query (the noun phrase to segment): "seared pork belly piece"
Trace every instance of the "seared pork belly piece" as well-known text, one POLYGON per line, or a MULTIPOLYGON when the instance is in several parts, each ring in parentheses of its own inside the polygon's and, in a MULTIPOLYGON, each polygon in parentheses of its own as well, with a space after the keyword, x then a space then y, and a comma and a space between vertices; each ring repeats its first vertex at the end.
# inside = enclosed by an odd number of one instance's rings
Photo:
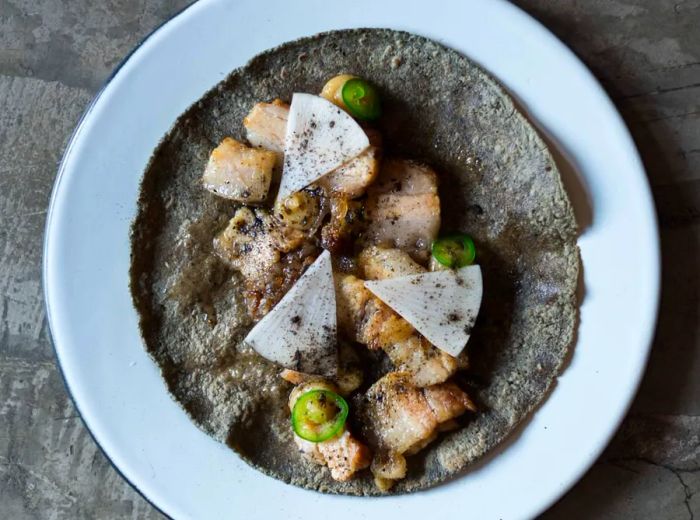
POLYGON ((257 103, 250 112, 244 119, 243 124, 246 130, 246 136, 249 142, 254 146, 272 151, 282 155, 284 148, 286 129, 289 110, 289 105, 276 98, 272 103, 257 103))
POLYGON ((384 161, 379 177, 372 190, 374 195, 389 194, 401 196, 438 195, 438 181, 436 172, 430 167, 421 163, 412 160, 392 158, 384 161))
POLYGON ((292 230, 301 231, 308 235, 314 234, 319 228, 326 213, 325 207, 328 203, 323 190, 317 187, 309 187, 292 194, 285 198, 276 200, 273 209, 273 215, 282 227, 292 230))
POLYGON ((359 471, 368 467, 371 461, 371 454, 368 448, 349 433, 346 429, 340 436, 318 443, 307 441, 294 434, 294 440, 300 452, 309 460, 320 465, 327 465, 333 479, 339 481, 348 481, 359 471))
POLYGON ((358 264, 366 280, 379 280, 417 274, 425 272, 425 268, 413 260, 409 254, 399 249, 370 246, 362 251, 358 257, 358 264))
POLYGON ((430 385, 445 381, 455 373, 460 366, 458 360, 437 348, 415 331, 410 337, 403 341, 395 342, 383 348, 385 352, 397 369, 407 371, 411 376, 413 383, 418 386, 430 385))
POLYGON ((332 195, 329 200, 330 220, 322 227, 321 234, 321 243, 324 248, 329 250, 332 254, 348 254, 352 255, 353 247, 357 237, 365 227, 364 206, 361 201, 353 200, 346 196, 342 195, 332 195))
POLYGON ((237 210, 227 227, 214 238, 214 250, 218 257, 241 274, 244 285, 244 298, 250 317, 257 321, 270 311, 291 287, 317 256, 318 250, 301 232, 281 226, 263 209, 252 209, 244 207, 237 210))
POLYGON ((214 249, 218 256, 232 267, 240 272, 244 279, 248 280, 265 279, 265 272, 273 268, 280 260, 281 254, 271 233, 271 220, 264 210, 255 210, 244 207, 237 210, 225 229, 214 238, 214 249))
MULTIPOLYGON (((313 442, 302 438, 295 433, 294 440, 300 451, 306 458, 315 463, 329 467, 332 478, 339 481, 346 481, 350 479, 359 471, 368 467, 371 460, 371 453, 368 448, 351 434, 345 424, 338 434, 329 439, 319 442, 313 442)), ((325 390, 336 393, 340 390, 332 383, 320 379, 313 381, 305 382, 294 388, 289 396, 289 409, 293 412, 298 399, 307 392, 318 390, 325 390)))
POLYGON ((395 159, 383 161, 378 181, 369 188, 366 210, 368 225, 364 240, 369 245, 377 245, 404 250, 421 263, 429 259, 431 245, 437 236, 440 226, 440 203, 437 191, 437 174, 430 168, 414 161, 395 159))
MULTIPOLYGON (((352 346, 347 343, 341 342, 338 349, 338 369, 336 377, 333 380, 341 395, 348 395, 357 389, 362 384, 363 378, 363 371, 359 359, 352 346)), ((285 369, 279 374, 283 379, 295 385, 299 385, 303 383, 315 381, 321 381, 326 379, 316 375, 308 374, 289 369, 285 369)))
POLYGON ((352 275, 336 274, 336 301, 339 330, 349 339, 366 345, 371 349, 383 349, 397 369, 409 373, 413 385, 426 386, 446 381, 459 367, 456 359, 433 346, 424 338, 406 321, 367 290, 364 285, 364 281, 352 275))
POLYGON ((363 426, 363 432, 372 447, 376 450, 371 469, 378 487, 383 490, 389 490, 395 481, 406 476, 406 464, 404 456, 416 453, 433 441, 441 430, 441 424, 448 428, 454 427, 453 419, 468 411, 476 411, 475 405, 463 391, 453 383, 444 383, 422 388, 413 385, 411 376, 407 373, 390 372, 373 384, 362 398, 358 413, 363 426))
POLYGON ((255 203, 264 201, 267 196, 276 162, 276 155, 272 152, 247 146, 228 136, 212 151, 205 169, 202 179, 203 187, 219 196, 240 202, 255 203))
POLYGON ((346 196, 350 198, 356 198, 364 194, 366 190, 374 181, 379 173, 380 155, 380 149, 375 146, 371 146, 355 158, 346 163, 320 179, 319 184, 325 188, 332 194, 337 194, 346 196))

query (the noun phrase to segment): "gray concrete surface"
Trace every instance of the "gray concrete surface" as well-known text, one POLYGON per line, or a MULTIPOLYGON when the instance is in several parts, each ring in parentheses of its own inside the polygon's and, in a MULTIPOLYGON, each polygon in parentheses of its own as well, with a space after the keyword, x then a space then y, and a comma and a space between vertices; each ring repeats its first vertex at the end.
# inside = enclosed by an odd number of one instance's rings
MULTIPOLYGON (((94 2, 86 0, 0 0, 0 519, 146 519, 162 517, 115 472, 85 430, 64 389, 50 345, 41 292, 41 245, 46 208, 57 164, 70 132, 93 94, 123 56, 148 32, 184 5, 187 1, 113 0, 94 2)), ((516 3, 546 24, 588 64, 610 93, 630 127, 644 159, 660 217, 663 260, 663 291, 659 324, 649 366, 636 401, 611 445, 591 470, 544 518, 661 519, 693 519, 700 509, 700 0, 611 0, 520 0, 516 3)))

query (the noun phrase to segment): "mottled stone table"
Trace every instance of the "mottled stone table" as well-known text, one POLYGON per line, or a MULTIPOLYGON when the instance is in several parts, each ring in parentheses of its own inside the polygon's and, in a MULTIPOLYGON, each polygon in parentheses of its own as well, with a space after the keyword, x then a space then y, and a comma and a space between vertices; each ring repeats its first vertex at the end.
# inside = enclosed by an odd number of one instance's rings
MULTIPOLYGON (((145 35, 185 5, 188 1, 128 0, 91 1, 87 0, 0 0, 0 519, 158 518, 162 517, 119 476, 92 441, 67 396, 55 364, 43 305, 40 273, 42 236, 49 194, 64 145, 85 106, 119 60, 145 35)), ((658 330, 646 376, 634 405, 611 445, 579 484, 546 514, 544 518, 645 518, 692 519, 700 507, 700 0, 558 0, 519 0, 518 4, 546 24, 588 64, 610 93, 631 128, 645 162, 660 217, 663 260, 663 290, 658 330)))

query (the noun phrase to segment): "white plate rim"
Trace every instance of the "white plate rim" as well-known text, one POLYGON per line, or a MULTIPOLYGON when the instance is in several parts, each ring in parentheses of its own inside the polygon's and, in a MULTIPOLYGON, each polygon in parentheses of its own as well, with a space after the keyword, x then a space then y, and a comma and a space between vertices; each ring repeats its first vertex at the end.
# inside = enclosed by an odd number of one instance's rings
MULTIPOLYGON (((577 65, 608 103, 612 117, 617 119, 632 150, 632 154, 637 163, 637 170, 643 178, 644 191, 641 205, 646 207, 650 226, 648 236, 644 237, 651 247, 647 260, 649 264, 650 279, 645 282, 649 284, 647 292, 650 302, 646 310, 647 326, 645 332, 646 340, 639 345, 639 355, 636 361, 635 375, 629 381, 626 401, 615 421, 610 422, 607 435, 599 443, 597 449, 588 454, 586 463, 579 467, 575 477, 571 478, 545 503, 532 510, 532 514, 538 514, 548 507, 571 487, 590 466, 602 451, 610 438, 619 425, 635 394, 644 371, 654 333, 658 306, 660 278, 660 260, 657 222, 649 188, 644 175, 644 169, 631 137, 614 106, 600 85, 580 60, 560 41, 538 22, 516 7, 501 0, 495 0, 494 3, 501 4, 505 8, 517 11, 529 19, 531 26, 543 31, 560 47, 559 51, 569 55, 570 60, 577 65)), ((186 14, 193 7, 208 2, 196 2, 185 7, 178 13, 155 29, 138 44, 118 65, 82 115, 68 143, 59 167, 48 209, 44 239, 43 274, 45 303, 51 338, 55 349, 57 359, 67 390, 83 421, 96 443, 121 475, 156 508, 165 514, 168 508, 151 500, 129 475, 125 474, 96 437, 71 387, 70 376, 66 375, 61 358, 61 348, 55 340, 54 325, 55 314, 52 310, 54 275, 50 270, 50 262, 55 229, 54 222, 54 211, 62 183, 66 175, 68 158, 85 125, 104 93, 121 70, 143 46, 167 25, 186 14)), ((214 4, 218 0, 214 0, 208 4, 214 4)), ((473 0, 478 4, 483 0, 473 0)), ((486 64, 487 71, 491 72, 486 64)))

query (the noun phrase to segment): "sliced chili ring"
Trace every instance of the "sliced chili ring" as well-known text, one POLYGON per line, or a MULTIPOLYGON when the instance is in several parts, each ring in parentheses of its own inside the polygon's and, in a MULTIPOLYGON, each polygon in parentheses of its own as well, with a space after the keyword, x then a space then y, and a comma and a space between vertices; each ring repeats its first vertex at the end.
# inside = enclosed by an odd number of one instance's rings
POLYGON ((302 394, 297 400, 292 410, 291 422, 294 432, 302 439, 313 442, 322 442, 335 436, 343 429, 349 412, 349 406, 343 397, 331 391, 323 389, 316 389, 302 394))
POLYGON ((358 78, 351 78, 342 85, 341 96, 344 104, 353 117, 364 120, 373 120, 378 118, 381 113, 380 99, 377 90, 373 85, 362 79, 358 78))
POLYGON ((433 243, 431 249, 432 256, 441 264, 448 267, 458 268, 473 264, 476 258, 476 249, 473 240, 469 235, 463 234, 454 234, 437 239, 433 243))

